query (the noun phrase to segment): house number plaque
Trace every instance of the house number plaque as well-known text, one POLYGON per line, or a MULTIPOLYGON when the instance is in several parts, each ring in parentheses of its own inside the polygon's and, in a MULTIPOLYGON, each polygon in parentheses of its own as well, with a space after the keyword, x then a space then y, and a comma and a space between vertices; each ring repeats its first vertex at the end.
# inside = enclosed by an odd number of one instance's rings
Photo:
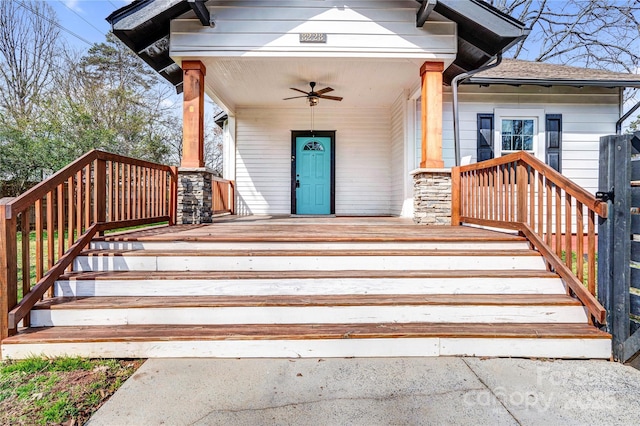
POLYGON ((325 33, 300 33, 299 35, 299 39, 300 43, 326 43, 327 41, 327 34, 325 33))

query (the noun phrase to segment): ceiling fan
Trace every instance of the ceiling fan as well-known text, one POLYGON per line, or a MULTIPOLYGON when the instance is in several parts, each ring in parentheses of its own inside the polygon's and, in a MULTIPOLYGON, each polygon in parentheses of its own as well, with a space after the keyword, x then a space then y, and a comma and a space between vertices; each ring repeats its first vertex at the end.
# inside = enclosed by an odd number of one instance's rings
POLYGON ((287 100, 299 98, 307 98, 311 107, 315 106, 319 103, 319 99, 327 99, 337 101, 342 101, 343 97, 332 96, 328 96, 324 94, 334 90, 333 88, 327 87, 316 92, 314 90, 317 82, 309 82, 312 91, 308 92, 295 88, 289 88, 292 90, 306 94, 303 96, 296 96, 282 99, 287 100))

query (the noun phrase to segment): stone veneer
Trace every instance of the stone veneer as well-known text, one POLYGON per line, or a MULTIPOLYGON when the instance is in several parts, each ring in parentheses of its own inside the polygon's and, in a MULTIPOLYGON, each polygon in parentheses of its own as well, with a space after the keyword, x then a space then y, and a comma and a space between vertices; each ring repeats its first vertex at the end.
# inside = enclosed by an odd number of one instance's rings
POLYGON ((212 223, 212 171, 206 168, 180 168, 178 172, 177 218, 177 224, 191 224, 212 223))
POLYGON ((418 169, 412 172, 414 183, 414 222, 418 224, 435 225, 451 225, 451 169, 418 169))

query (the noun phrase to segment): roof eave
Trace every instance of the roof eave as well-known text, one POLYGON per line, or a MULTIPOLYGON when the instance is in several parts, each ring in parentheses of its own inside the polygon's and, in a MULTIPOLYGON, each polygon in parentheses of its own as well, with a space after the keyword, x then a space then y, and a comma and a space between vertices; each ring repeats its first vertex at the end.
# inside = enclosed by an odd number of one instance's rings
POLYGON ((582 87, 586 86, 595 87, 607 87, 611 88, 620 87, 627 87, 640 88, 640 81, 628 80, 585 80, 563 79, 531 79, 503 78, 470 77, 463 82, 463 84, 494 85, 511 85, 515 86, 522 85, 553 86, 565 86, 582 87))

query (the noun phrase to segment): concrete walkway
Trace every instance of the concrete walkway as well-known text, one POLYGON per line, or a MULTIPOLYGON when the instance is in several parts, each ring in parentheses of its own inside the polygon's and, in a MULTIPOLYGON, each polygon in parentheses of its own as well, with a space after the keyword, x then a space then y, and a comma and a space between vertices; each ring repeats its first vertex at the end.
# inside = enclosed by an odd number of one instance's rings
POLYGON ((616 363, 601 361, 537 361, 517 359, 438 358, 391 358, 387 359, 253 359, 231 360, 199 359, 153 359, 146 362, 91 419, 89 425, 258 425, 283 424, 292 425, 519 425, 640 425, 640 371, 616 363))

